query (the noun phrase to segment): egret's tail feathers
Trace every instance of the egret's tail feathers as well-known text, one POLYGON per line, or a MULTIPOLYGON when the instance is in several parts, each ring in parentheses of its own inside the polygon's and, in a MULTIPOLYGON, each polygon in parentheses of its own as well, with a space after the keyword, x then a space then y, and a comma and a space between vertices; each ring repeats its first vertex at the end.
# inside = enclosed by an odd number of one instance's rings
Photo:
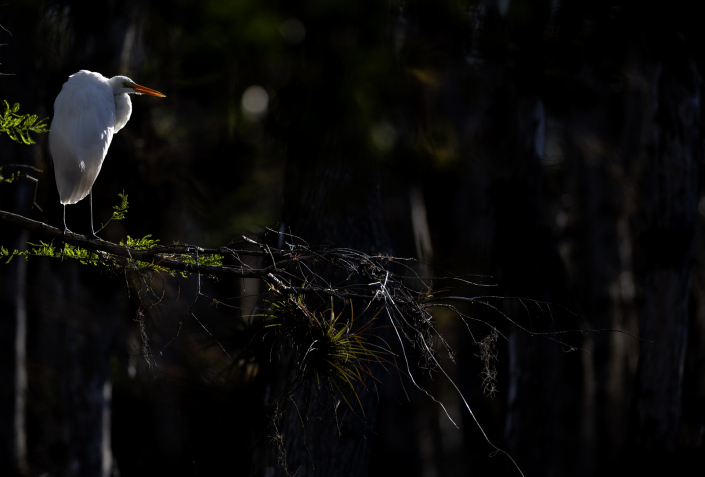
POLYGON ((100 164, 95 164, 99 167, 88 167, 75 164, 67 164, 60 168, 55 166, 55 171, 57 186, 61 204, 74 204, 83 199, 88 195, 95 181, 100 170, 100 164), (59 179, 58 175, 61 175, 61 179, 59 179))

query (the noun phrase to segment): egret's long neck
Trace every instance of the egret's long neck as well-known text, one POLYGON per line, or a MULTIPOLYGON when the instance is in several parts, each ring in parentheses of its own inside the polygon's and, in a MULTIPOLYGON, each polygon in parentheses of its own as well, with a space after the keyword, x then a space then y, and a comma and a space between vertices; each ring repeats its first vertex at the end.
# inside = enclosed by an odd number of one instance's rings
POLYGON ((115 126, 114 133, 116 133, 123 128, 130 118, 132 109, 131 101, 128 94, 114 94, 115 110, 115 126))

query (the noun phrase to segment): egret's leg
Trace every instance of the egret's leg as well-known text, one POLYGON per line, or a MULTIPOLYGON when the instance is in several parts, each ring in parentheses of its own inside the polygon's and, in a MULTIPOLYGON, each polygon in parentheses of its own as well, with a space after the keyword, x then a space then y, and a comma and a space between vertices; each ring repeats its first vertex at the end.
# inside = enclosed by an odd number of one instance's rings
POLYGON ((73 233, 67 228, 65 215, 66 209, 66 204, 63 204, 63 217, 64 227, 62 243, 62 249, 61 260, 63 261, 65 246, 66 233, 69 232, 73 233))
POLYGON ((73 233, 67 226, 66 223, 66 204, 63 204, 63 213, 64 231, 64 237, 65 239, 66 232, 73 233))
POLYGON ((100 239, 94 230, 93 221, 93 217, 92 198, 92 187, 89 193, 90 212, 91 216, 91 228, 92 234, 95 238, 100 239))

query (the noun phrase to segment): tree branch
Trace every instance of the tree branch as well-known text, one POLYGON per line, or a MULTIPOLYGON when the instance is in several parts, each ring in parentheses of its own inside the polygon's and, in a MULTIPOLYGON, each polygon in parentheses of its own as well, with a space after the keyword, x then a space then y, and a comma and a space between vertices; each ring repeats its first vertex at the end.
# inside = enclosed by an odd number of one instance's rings
MULTIPOLYGON (((65 242, 102 255, 106 259, 115 259, 120 265, 126 265, 125 261, 120 259, 136 260, 150 263, 155 266, 180 271, 220 276, 235 276, 243 278, 262 278, 261 273, 253 270, 223 266, 224 267, 188 263, 168 258, 167 254, 192 254, 197 251, 202 254, 219 254, 233 252, 226 248, 212 249, 205 249, 189 245, 176 244, 171 246, 158 246, 148 249, 137 249, 106 241, 89 239, 87 236, 67 231, 65 238, 63 231, 49 225, 15 214, 0 210, 0 219, 17 226, 48 238, 65 242)), ((244 255, 264 255, 257 251, 239 250, 235 252, 244 255)))
MULTIPOLYGON (((239 248, 231 248, 230 245, 216 248, 204 248, 187 244, 175 244, 167 246, 156 245, 148 249, 133 248, 107 241, 91 239, 84 235, 68 232, 64 235, 62 230, 20 215, 0 210, 0 219, 14 225, 50 239, 62 241, 98 254, 108 260, 115 260, 118 265, 126 266, 129 259, 152 264, 147 269, 157 268, 223 277, 254 278, 262 279, 276 289, 289 291, 293 293, 320 292, 324 294, 334 294, 343 298, 361 298, 370 299, 371 295, 332 290, 329 286, 290 286, 285 269, 298 263, 309 262, 321 262, 333 265, 334 261, 340 267, 351 273, 355 273, 360 267, 370 267, 383 270, 385 264, 395 259, 384 256, 371 257, 357 251, 345 249, 327 249, 315 250, 303 245, 289 245, 289 250, 279 250, 243 236, 242 241, 259 246, 262 250, 251 250, 239 248), (229 265, 217 266, 186 262, 176 259, 174 255, 195 255, 193 254, 208 255, 217 254, 234 258, 237 262, 236 266, 229 265), (242 262, 240 256, 281 258, 268 266, 256 269, 242 262)), ((138 270, 147 271, 144 266, 138 270)))

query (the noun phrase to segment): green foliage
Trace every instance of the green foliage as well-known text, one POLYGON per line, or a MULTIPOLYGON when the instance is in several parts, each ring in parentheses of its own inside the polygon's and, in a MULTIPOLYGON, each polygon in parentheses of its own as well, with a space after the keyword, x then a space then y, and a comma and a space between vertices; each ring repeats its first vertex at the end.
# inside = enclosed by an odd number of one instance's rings
MULTIPOLYGON (((152 239, 152 235, 149 234, 141 238, 132 238, 131 236, 127 235, 126 239, 119 242, 120 245, 133 249, 140 250, 146 250, 151 249, 157 246, 159 241, 158 239, 152 239)), ((143 268, 150 268, 154 270, 174 274, 165 268, 152 263, 135 260, 132 262, 136 267, 143 268)))
POLYGON ((10 173, 9 177, 4 177, 2 173, 2 167, 0 167, 0 184, 4 182, 5 183, 11 183, 18 179, 20 175, 20 172, 18 171, 14 173, 10 173))
MULTIPOLYGON (((212 254, 199 255, 197 260, 195 256, 187 254, 169 254, 162 257, 166 259, 179 261, 184 263, 214 266, 222 266, 223 255, 212 254)), ((139 238, 133 238, 128 235, 125 241, 120 241, 120 245, 128 247, 132 249, 141 250, 146 250, 151 249, 157 246, 159 241, 158 239, 152 239, 152 234, 139 238)), ((174 271, 161 266, 157 263, 151 263, 135 261, 136 265, 141 268, 150 268, 156 271, 165 272, 173 275, 178 274, 185 278, 191 274, 184 271, 174 271)))
POLYGON ((80 261, 81 264, 95 266, 100 265, 109 266, 98 254, 66 243, 63 250, 54 246, 53 242, 47 243, 40 241, 39 244, 28 243, 29 246, 28 250, 21 252, 17 250, 10 251, 4 247, 0 247, 0 257, 7 257, 6 265, 16 256, 23 257, 27 260, 31 256, 59 258, 63 257, 70 258, 80 261))
MULTIPOLYGON (((11 250, 0 246, 0 260, 5 259, 7 265, 15 256, 24 257, 27 261, 30 256, 59 258, 68 258, 77 260, 84 265, 101 265, 109 267, 113 266, 112 259, 109 254, 99 254, 71 244, 64 244, 64 249, 55 247, 53 243, 46 243, 41 240, 38 244, 28 243, 28 250, 21 252, 17 250, 11 250)), ((199 255, 198 260, 193 256, 186 254, 169 254, 161 257, 166 259, 178 261, 185 263, 214 266, 222 266, 223 255, 199 255)), ((119 245, 136 250, 147 250, 158 246, 159 239, 153 239, 151 234, 140 238, 133 238, 128 235, 126 239, 119 242, 119 245)), ((174 271, 157 263, 153 263, 136 260, 130 260, 128 268, 135 269, 143 269, 139 271, 151 271, 164 272, 173 275, 179 274, 183 277, 188 277, 190 273, 182 271, 174 271)), ((120 194, 124 202, 119 206, 115 206, 116 214, 123 214, 127 210, 125 194, 120 194)))
POLYGON ((110 220, 124 220, 129 207, 128 201, 128 197, 124 190, 118 194, 122 202, 119 205, 113 206, 114 211, 112 216, 110 220))
POLYGON ((119 245, 134 249, 141 250, 147 250, 153 248, 158 245, 159 239, 151 239, 152 235, 150 234, 140 238, 133 238, 128 235, 126 239, 119 242, 119 245))
POLYGON ((5 111, 0 117, 0 133, 5 132, 14 141, 19 143, 28 145, 35 144, 35 141, 29 136, 29 132, 41 133, 50 132, 46 123, 47 118, 37 121, 38 117, 37 115, 28 114, 22 115, 18 113, 20 107, 19 103, 15 103, 11 108, 7 101, 3 100, 5 107, 5 111))
MULTIPOLYGON (((212 255, 199 255, 197 261, 194 256, 190 255, 177 255, 169 256, 169 258, 178 260, 182 262, 196 265, 205 266, 222 266, 222 262, 223 256, 221 255, 214 254, 212 255)), ((187 272, 183 271, 178 272, 183 278, 190 276, 191 274, 187 272)))
POLYGON ((183 255, 179 258, 185 263, 196 264, 206 266, 222 266, 222 262, 223 256, 221 255, 214 254, 212 255, 199 255, 198 262, 194 256, 183 255))
POLYGON ((11 252, 9 250, 2 246, 0 246, 0 257, 8 257, 7 261, 4 263, 9 264, 13 257, 19 254, 18 250, 15 250, 11 252))
MULTIPOLYGON (((151 233, 141 238, 133 238, 129 235, 127 235, 126 239, 119 242, 120 245, 133 249, 140 250, 146 250, 151 249, 157 246, 159 241, 158 239, 153 239, 151 233)), ((155 270, 169 273, 173 273, 168 270, 152 263, 134 260, 134 265, 140 268, 151 268, 155 270)))

